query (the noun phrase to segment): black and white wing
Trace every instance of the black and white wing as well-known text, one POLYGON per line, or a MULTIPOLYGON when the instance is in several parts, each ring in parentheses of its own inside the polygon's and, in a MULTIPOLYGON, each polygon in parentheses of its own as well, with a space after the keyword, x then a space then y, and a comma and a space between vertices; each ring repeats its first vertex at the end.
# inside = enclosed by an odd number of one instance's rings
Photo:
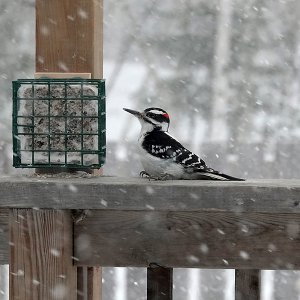
POLYGON ((141 146, 150 154, 161 159, 173 159, 174 162, 183 166, 184 173, 186 174, 186 179, 192 179, 223 180, 244 180, 242 179, 236 178, 219 172, 213 169, 208 167, 203 160, 193 153, 187 149, 169 134, 165 132, 161 131, 155 131, 147 133, 141 146))
POLYGON ((153 130, 145 135, 142 146, 148 153, 158 158, 163 159, 174 159, 174 161, 185 151, 189 151, 183 147, 179 142, 167 133, 159 130, 153 130))
POLYGON ((194 179, 211 180, 243 180, 238 178, 237 178, 224 174, 221 173, 207 166, 204 161, 195 154, 185 148, 183 148, 180 154, 177 155, 175 159, 176 162, 184 166, 184 169, 186 173, 186 178, 190 177, 194 179))
POLYGON ((192 174, 193 179, 211 180, 230 181, 230 180, 235 181, 244 181, 244 179, 242 179, 230 176, 226 174, 221 173, 207 166, 204 161, 195 154, 188 150, 184 148, 181 154, 179 154, 176 158, 176 162, 181 164, 184 166, 186 173, 191 175, 192 174))

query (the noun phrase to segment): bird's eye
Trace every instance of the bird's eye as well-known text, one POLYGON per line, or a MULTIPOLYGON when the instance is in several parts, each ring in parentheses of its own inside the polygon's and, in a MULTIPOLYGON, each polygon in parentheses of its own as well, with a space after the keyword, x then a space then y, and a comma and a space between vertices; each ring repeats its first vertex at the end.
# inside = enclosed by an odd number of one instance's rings
POLYGON ((147 116, 151 118, 155 118, 156 115, 153 113, 149 112, 148 114, 147 112, 147 116))
POLYGON ((149 111, 149 112, 146 113, 146 115, 147 117, 152 119, 156 121, 161 123, 164 122, 169 122, 169 115, 166 113, 157 113, 149 111))

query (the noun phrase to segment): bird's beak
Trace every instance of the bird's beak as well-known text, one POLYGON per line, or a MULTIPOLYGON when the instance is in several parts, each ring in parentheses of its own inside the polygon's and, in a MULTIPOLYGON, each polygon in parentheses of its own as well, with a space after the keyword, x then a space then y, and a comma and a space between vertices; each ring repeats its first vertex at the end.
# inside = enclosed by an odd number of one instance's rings
POLYGON ((141 113, 137 111, 125 108, 122 109, 127 112, 132 114, 137 117, 140 118, 142 117, 142 113, 141 113))

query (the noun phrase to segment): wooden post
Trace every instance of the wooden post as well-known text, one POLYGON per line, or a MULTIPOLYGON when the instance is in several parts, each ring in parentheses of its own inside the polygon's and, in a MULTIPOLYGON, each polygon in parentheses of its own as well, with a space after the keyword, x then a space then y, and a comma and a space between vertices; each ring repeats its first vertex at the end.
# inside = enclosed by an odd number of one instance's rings
POLYGON ((102 268, 100 267, 88 267, 87 270, 87 300, 101 300, 102 288, 102 268))
POLYGON ((235 300, 259 300, 260 298, 260 270, 252 269, 245 269, 241 270, 241 269, 235 271, 235 300))
POLYGON ((36 72, 46 73, 44 72, 81 73, 92 73, 92 78, 103 79, 103 0, 53 0, 49 1, 43 0, 36 0, 36 72))
POLYGON ((77 300, 86 300, 85 294, 84 275, 85 277, 84 271, 84 267, 77 267, 77 300))
MULTIPOLYGON (((60 77, 58 76, 70 77, 85 73, 90 74, 92 78, 100 79, 103 78, 103 0, 53 0, 49 1, 41 0, 36 0, 36 72, 43 73, 52 73, 49 77, 60 77), (53 73, 63 73, 65 74, 59 75, 53 73)), ((88 300, 97 300, 101 299, 101 277, 102 273, 100 268, 88 268, 87 273, 83 273, 83 269, 78 270, 78 276, 77 283, 79 287, 78 299, 82 299, 81 290, 87 290, 88 295, 88 300), (84 283, 87 283, 87 288, 84 289, 84 283), (86 279, 83 274, 88 274, 86 279)), ((101 175, 103 171, 99 170, 93 170, 94 174, 101 175)))
POLYGON ((11 209, 9 216, 10 240, 10 300, 35 300, 39 299, 48 300, 76 300, 76 267, 73 266, 72 257, 73 253, 72 228, 72 219, 69 211, 53 210, 15 209, 11 209))
MULTIPOLYGON (((10 236, 10 300, 60 299, 73 300, 77 299, 76 290, 76 268, 72 266, 73 246, 73 232, 72 219, 69 212, 65 212, 53 210, 37 210, 11 209, 9 218, 10 236)), ((90 73, 93 78, 103 78, 103 51, 102 0, 36 0, 36 72, 51 74, 47 77, 57 76, 52 73, 90 73)), ((101 299, 96 290, 100 292, 101 279, 99 282, 100 270, 96 268, 93 272, 89 272, 92 283, 88 285, 93 287, 93 292, 89 300, 101 299)), ((64 75, 60 77, 70 77, 64 75)))
POLYGON ((147 300, 172 300, 173 290, 173 269, 171 268, 165 268, 154 264, 154 265, 147 268, 147 300))
MULTIPOLYGON (((78 77, 99 79, 103 78, 103 0, 53 0, 49 1, 43 0, 36 0, 36 77, 65 78, 78 77)), ((102 169, 94 170, 84 169, 84 171, 98 175, 102 175, 102 169)), ((48 169, 37 169, 36 173, 53 173, 54 168, 48 169)), ((70 171, 65 169, 62 171, 70 171)))
POLYGON ((102 288, 102 268, 100 267, 78 267, 77 270, 77 300, 101 300, 102 288))

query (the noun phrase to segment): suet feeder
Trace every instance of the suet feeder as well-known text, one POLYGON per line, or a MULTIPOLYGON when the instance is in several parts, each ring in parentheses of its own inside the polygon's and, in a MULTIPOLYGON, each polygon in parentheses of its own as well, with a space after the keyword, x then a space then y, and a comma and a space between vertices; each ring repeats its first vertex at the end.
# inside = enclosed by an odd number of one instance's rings
POLYGON ((105 81, 96 79, 21 79, 13 82, 13 167, 30 168, 56 167, 79 168, 99 168, 104 164, 106 149, 105 116, 105 81))

